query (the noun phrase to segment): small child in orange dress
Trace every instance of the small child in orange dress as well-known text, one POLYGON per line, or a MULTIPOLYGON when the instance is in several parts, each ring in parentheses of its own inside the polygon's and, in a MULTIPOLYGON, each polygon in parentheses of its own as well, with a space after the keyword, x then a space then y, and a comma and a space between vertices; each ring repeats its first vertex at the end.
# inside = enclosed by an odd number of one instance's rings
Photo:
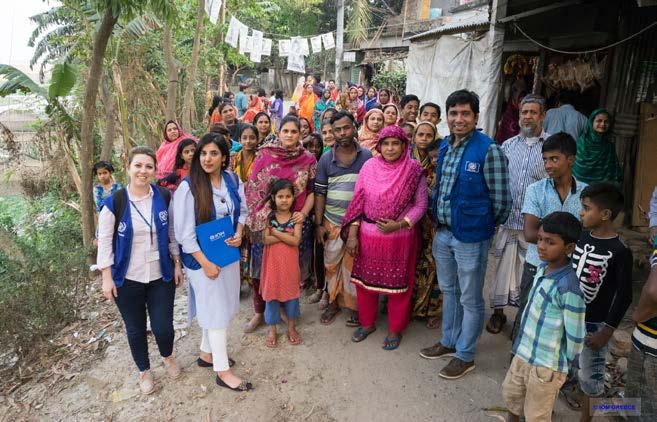
POLYGON ((280 310, 282 304, 288 320, 288 341, 293 345, 301 345, 301 339, 296 329, 296 320, 300 314, 300 307, 299 302, 301 277, 299 263, 299 245, 301 240, 302 222, 296 223, 292 221, 292 213, 291 209, 294 203, 294 186, 290 181, 283 179, 273 182, 270 191, 270 199, 272 211, 269 219, 269 223, 264 235, 264 248, 261 279, 261 294, 266 303, 265 312, 265 321, 269 328, 265 346, 272 348, 277 347, 277 324, 281 321, 280 310))

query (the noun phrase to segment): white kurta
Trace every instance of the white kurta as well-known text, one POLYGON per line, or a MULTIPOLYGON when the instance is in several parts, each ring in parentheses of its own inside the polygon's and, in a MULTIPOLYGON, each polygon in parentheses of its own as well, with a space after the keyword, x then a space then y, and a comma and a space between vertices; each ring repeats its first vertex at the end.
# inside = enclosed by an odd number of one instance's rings
MULTIPOLYGON (((212 280, 207 277, 202 268, 195 270, 184 268, 189 280, 188 313, 190 322, 196 315, 199 326, 204 329, 213 329, 226 328, 239 309, 240 283, 240 265, 239 261, 221 268, 218 278, 212 280)), ((177 189, 173 199, 174 226, 176 238, 182 247, 183 252, 189 254, 200 251, 196 235, 195 210, 194 198, 187 182, 183 181, 177 189)), ((213 200, 216 212, 216 218, 220 219, 228 215, 232 216, 234 206, 223 180, 219 189, 213 187, 213 200)), ((238 222, 244 224, 247 214, 247 210, 243 184, 239 180, 239 194, 241 201, 240 214, 238 222)))

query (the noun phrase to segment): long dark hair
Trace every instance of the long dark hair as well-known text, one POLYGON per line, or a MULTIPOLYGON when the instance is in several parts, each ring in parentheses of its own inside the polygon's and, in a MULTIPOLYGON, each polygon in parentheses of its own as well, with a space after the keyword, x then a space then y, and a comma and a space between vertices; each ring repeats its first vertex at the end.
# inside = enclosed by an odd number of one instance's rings
POLYGON ((213 112, 218 106, 221 103, 222 99, 220 96, 214 94, 211 105, 208 111, 208 115, 211 116, 212 116, 213 112))
POLYGON ((212 143, 216 145, 221 152, 223 160, 221 167, 222 172, 228 167, 228 163, 230 150, 223 135, 216 133, 206 133, 201 139, 198 144, 191 163, 189 175, 192 193, 194 193, 195 209, 197 217, 197 224, 201 224, 212 220, 213 200, 212 186, 209 174, 204 171, 200 163, 200 156, 201 152, 205 146, 212 143))
POLYGON ((276 211, 275 197, 278 192, 284 189, 289 189, 292 193, 294 199, 295 191, 294 186, 292 182, 286 179, 279 179, 272 182, 270 186, 269 194, 270 204, 272 211, 271 215, 273 216, 276 211))
POLYGON ((174 171, 179 169, 183 167, 185 163, 183 158, 182 155, 183 150, 188 146, 196 144, 194 140, 189 138, 187 138, 182 140, 178 146, 176 154, 174 169, 174 171))

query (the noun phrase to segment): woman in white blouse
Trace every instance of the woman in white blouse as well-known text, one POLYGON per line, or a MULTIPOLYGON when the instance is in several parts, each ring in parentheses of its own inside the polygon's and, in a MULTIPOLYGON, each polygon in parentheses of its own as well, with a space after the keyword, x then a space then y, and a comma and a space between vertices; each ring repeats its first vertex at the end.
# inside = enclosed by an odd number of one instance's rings
POLYGON ((178 247, 170 219, 168 191, 151 184, 156 172, 156 154, 148 147, 137 147, 130 150, 128 167, 129 183, 127 188, 118 191, 106 199, 99 215, 97 267, 102 270, 102 288, 104 296, 116 303, 125 324, 132 357, 140 372, 139 384, 142 394, 150 394, 155 390, 149 362, 146 320, 146 308, 150 317, 152 330, 169 376, 179 378, 181 371, 172 354, 174 341, 173 312, 175 289, 183 279, 178 247))
POLYGON ((189 303, 189 320, 195 316, 202 331, 202 340, 197 364, 202 367, 212 367, 217 374, 216 383, 220 386, 236 391, 245 391, 253 389, 251 383, 244 381, 231 371, 227 352, 227 326, 239 310, 240 278, 239 260, 222 268, 210 261, 201 249, 195 230, 199 225, 230 216, 235 234, 224 242, 229 246, 240 248, 247 211, 243 184, 235 174, 225 171, 229 163, 229 147, 226 139, 219 133, 207 133, 198 144, 190 168, 189 176, 181 182, 174 196, 175 234, 182 248, 182 260, 190 282, 189 303))

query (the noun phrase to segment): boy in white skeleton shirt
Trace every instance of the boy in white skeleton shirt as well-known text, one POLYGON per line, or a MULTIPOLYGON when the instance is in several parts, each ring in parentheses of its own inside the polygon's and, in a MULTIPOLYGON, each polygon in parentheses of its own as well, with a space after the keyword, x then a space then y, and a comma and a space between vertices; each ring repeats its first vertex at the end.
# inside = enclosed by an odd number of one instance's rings
POLYGON ((633 261, 631 250, 623 243, 613 226, 613 221, 623 207, 623 195, 614 184, 603 182, 588 185, 581 193, 582 208, 580 212, 581 221, 585 229, 577 244, 572 260, 586 304, 586 328, 587 332, 584 349, 580 355, 578 376, 580 387, 583 393, 582 410, 580 421, 591 421, 589 399, 604 396, 604 380, 607 343, 620 322, 632 301, 632 284, 631 277, 633 261))

